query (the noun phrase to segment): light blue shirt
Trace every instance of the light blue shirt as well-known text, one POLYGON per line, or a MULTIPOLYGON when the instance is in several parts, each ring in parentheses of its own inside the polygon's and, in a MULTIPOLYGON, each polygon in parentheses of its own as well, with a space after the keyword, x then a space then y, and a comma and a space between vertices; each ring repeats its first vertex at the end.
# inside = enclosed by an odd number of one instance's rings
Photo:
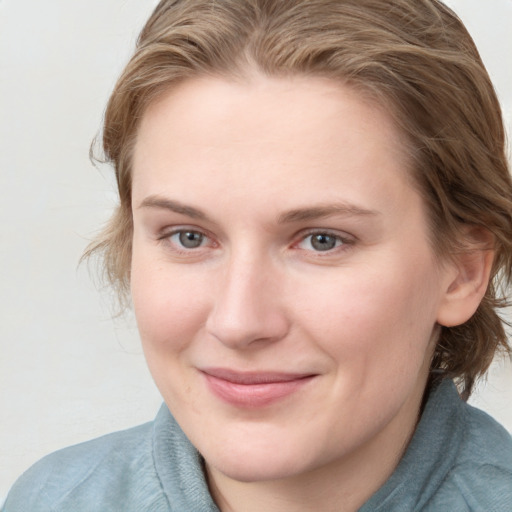
MULTIPOLYGON (((8 495, 3 512, 115 512, 219 512, 208 491, 204 475, 201 457, 191 444, 164 405, 153 422, 128 430, 112 434, 59 451, 44 458, 21 476, 8 495)), ((453 383, 446 379, 431 393, 416 432, 398 466, 389 479, 360 510, 360 512, 512 512, 512 439, 509 433, 486 414, 466 404, 460 399, 453 383)))

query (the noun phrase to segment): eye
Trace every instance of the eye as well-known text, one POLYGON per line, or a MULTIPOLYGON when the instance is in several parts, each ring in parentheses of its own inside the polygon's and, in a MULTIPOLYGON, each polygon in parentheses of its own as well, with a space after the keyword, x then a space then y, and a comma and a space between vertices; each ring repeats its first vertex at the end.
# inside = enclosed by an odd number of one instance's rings
POLYGON ((157 240, 166 254, 171 258, 175 258, 179 261, 201 261, 212 256, 220 246, 214 236, 210 232, 194 226, 168 226, 160 231, 158 235, 157 240))
POLYGON ((343 239, 341 236, 332 234, 327 232, 315 232, 317 233, 312 233, 306 236, 299 242, 298 247, 304 250, 311 250, 317 252, 325 252, 330 251, 348 243, 347 240, 343 239))
POLYGON ((197 231, 189 230, 181 230, 173 233, 168 237, 171 242, 179 247, 187 249, 194 249, 198 248, 202 246, 206 243, 207 237, 202 233, 197 231))

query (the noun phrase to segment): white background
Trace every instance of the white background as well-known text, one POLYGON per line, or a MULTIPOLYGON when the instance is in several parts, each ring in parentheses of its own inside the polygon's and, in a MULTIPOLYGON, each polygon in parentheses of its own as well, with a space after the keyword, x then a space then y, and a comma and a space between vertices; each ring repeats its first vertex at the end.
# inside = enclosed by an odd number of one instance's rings
MULTIPOLYGON (((79 258, 90 237, 106 219, 116 199, 110 170, 93 168, 88 159, 89 143, 100 127, 104 106, 116 78, 131 52, 138 32, 157 0, 0 0, 0 369, 0 501, 19 474, 37 459, 55 449, 152 419, 161 401, 145 366, 132 316, 111 320, 111 296, 96 289, 85 265, 77 267, 79 258)), ((512 107, 512 0, 453 0, 449 2, 456 9, 475 38, 497 88, 510 127, 512 107)), ((512 430, 512 366, 502 363, 494 366, 490 380, 473 400, 512 430)))

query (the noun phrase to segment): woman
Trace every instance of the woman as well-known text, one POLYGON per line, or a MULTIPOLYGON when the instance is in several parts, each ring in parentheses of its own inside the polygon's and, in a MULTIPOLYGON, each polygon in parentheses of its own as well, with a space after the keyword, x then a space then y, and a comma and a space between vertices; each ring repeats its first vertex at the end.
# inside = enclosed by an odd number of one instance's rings
POLYGON ((496 351, 510 351, 497 309, 506 302, 500 293, 509 285, 512 266, 512 185, 505 156, 503 124, 497 99, 470 36, 452 12, 436 0, 285 0, 162 1, 142 31, 136 51, 111 96, 105 116, 103 147, 117 174, 120 207, 90 252, 102 252, 107 274, 123 298, 130 292, 148 365, 166 403, 152 423, 63 450, 44 459, 20 478, 8 498, 4 510, 243 511, 510 510, 512 506, 512 439, 501 426, 460 399, 469 397, 475 379, 484 374, 496 351))

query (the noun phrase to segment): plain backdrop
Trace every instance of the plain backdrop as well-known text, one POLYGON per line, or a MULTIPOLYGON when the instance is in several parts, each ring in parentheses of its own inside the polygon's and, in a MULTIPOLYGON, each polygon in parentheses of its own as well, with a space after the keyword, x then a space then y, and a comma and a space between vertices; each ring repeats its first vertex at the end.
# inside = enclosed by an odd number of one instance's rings
MULTIPOLYGON (((162 401, 145 366, 132 315, 112 320, 111 294, 96 287, 86 265, 78 266, 79 258, 89 240, 107 218, 116 199, 112 175, 108 169, 95 169, 88 160, 89 143, 100 128, 104 106, 116 79, 133 48, 135 37, 157 0, 0 0, 0 345, 0 502, 17 476, 40 457, 56 449, 152 419, 162 401)), ((475 39, 495 83, 510 127, 512 106, 512 0, 450 0, 451 4, 464 20, 475 39)), ((485 409, 512 431, 512 369, 508 362, 494 364, 488 384, 481 384, 472 402, 485 409)))

